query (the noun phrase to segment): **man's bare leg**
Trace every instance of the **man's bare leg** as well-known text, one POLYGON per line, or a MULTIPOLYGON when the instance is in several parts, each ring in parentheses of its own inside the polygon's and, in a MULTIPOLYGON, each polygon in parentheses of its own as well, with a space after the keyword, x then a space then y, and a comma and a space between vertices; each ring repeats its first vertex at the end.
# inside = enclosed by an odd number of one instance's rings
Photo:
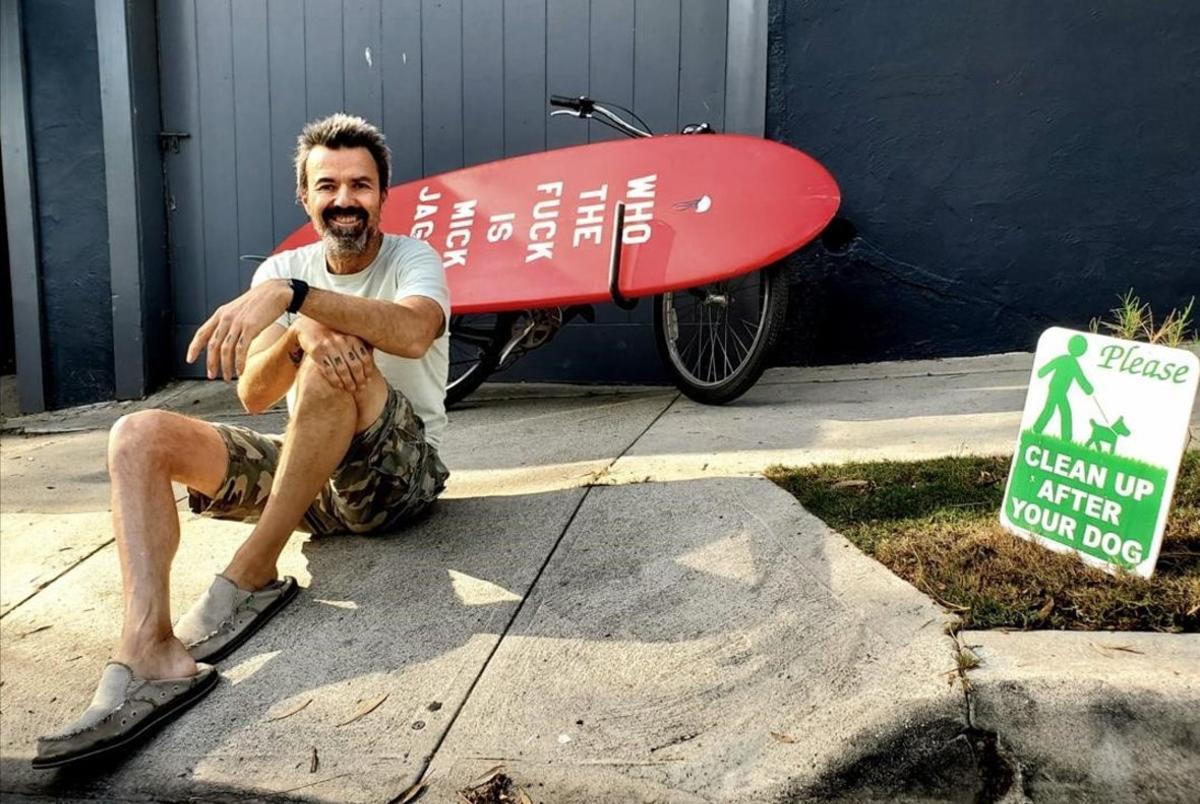
POLYGON ((137 675, 149 679, 185 677, 196 673, 195 663, 172 633, 169 596, 170 567, 179 543, 179 519, 171 483, 173 479, 212 497, 225 477, 228 458, 223 440, 211 424, 177 414, 155 410, 136 413, 121 418, 110 432, 108 462, 112 493, 112 521, 122 570, 124 601, 124 621, 120 643, 113 658, 130 666, 137 675))
POLYGON ((243 590, 256 590, 276 579, 278 557, 307 509, 344 457, 355 433, 365 430, 378 418, 387 400, 388 386, 377 371, 373 373, 365 388, 353 393, 331 385, 307 356, 297 375, 297 395, 268 501, 254 530, 237 552, 223 574, 243 590))
MULTIPOLYGON (((210 497, 217 494, 227 472, 228 453, 224 441, 211 424, 166 411, 143 411, 120 419, 110 435, 108 459, 112 488, 113 527, 122 568, 125 609, 121 641, 114 656, 143 678, 175 678, 195 674, 195 663, 172 632, 169 597, 169 571, 179 543, 180 528, 171 481, 177 481, 210 497)), ((354 433, 365 429, 379 416, 387 397, 387 385, 376 373, 367 387, 356 395, 330 386, 306 361, 299 376, 299 396, 268 503, 259 523, 226 570, 227 577, 244 589, 257 589, 276 578, 276 559, 306 509, 342 458, 354 433)))

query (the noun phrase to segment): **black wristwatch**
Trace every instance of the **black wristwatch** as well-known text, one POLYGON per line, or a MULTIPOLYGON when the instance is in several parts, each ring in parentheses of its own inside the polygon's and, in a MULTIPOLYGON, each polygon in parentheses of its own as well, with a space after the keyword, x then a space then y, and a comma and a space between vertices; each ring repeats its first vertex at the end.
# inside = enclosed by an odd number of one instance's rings
POLYGON ((292 299, 287 309, 287 313, 294 314, 298 313, 305 300, 309 290, 309 285, 303 280, 292 278, 289 282, 292 292, 292 299))

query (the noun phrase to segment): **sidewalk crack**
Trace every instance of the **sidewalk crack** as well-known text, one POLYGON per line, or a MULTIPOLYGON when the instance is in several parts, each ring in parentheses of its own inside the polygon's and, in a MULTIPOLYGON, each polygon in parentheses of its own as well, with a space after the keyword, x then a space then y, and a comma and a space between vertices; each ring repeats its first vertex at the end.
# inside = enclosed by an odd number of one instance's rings
POLYGON ((1020 763, 1010 750, 1003 744, 998 733, 978 727, 975 721, 975 691, 967 673, 981 666, 981 660, 962 640, 962 622, 958 619, 947 627, 946 634, 952 640, 954 648, 955 668, 951 673, 955 673, 963 691, 965 728, 961 736, 965 737, 976 765, 982 786, 976 800, 985 804, 1030 801, 1024 789, 1024 781, 1020 763))
POLYGON ((0 615, 0 619, 7 617, 56 581, 79 566, 91 557, 107 547, 115 543, 115 538, 110 538, 80 558, 53 577, 41 583, 29 594, 0 615))
MULTIPOLYGON (((489 667, 497 651, 508 635, 513 625, 524 609, 527 602, 532 598, 545 571, 557 552, 566 535, 570 530, 577 516, 596 485, 593 481, 583 487, 583 492, 565 524, 528 587, 472 681, 461 701, 451 716, 433 748, 427 755, 417 775, 417 779, 423 781, 427 779, 429 771, 441 748, 472 696, 476 687, 489 667)), ((668 411, 682 396, 677 392, 650 422, 624 449, 596 474, 597 479, 608 473, 611 468, 635 446, 640 440, 668 411)))

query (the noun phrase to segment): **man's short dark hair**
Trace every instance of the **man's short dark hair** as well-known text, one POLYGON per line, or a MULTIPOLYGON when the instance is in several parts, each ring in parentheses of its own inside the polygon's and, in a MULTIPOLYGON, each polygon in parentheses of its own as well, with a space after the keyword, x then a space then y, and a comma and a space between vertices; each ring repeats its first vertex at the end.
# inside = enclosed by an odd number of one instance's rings
POLYGON ((328 117, 308 123, 299 136, 295 153, 296 189, 298 199, 302 197, 307 185, 307 158, 314 147, 323 146, 333 150, 362 147, 367 149, 377 166, 381 190, 386 190, 390 181, 390 151, 381 131, 361 117, 336 112, 328 117))

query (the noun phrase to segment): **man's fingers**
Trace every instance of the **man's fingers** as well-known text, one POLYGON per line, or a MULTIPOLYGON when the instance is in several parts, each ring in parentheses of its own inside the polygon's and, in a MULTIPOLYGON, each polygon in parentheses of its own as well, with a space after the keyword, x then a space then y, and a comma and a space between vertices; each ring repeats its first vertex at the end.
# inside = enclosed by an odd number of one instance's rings
POLYGON ((189 345, 187 352, 187 362, 192 364, 198 357, 200 352, 208 341, 218 322, 214 316, 205 321, 197 330, 189 345))
POLYGON ((330 385, 335 388, 342 387, 342 383, 336 371, 331 357, 326 356, 321 358, 319 363, 322 374, 330 385))
POLYGON ((356 384, 361 387, 366 385, 368 379, 364 365, 359 358, 355 349, 352 345, 344 355, 349 368, 356 384))
POLYGON ((371 352, 372 351, 360 343, 355 345, 354 350, 358 360, 363 367, 364 375, 369 378, 375 371, 375 366, 371 352))
POLYGON ((235 376, 236 370, 235 357, 236 359, 236 344, 240 333, 236 330, 232 330, 227 332, 221 341, 219 349, 222 375, 225 380, 229 381, 235 376))
POLYGON ((335 369, 341 381, 340 384, 346 391, 355 391, 357 388, 354 378, 346 361, 340 353, 334 352, 332 358, 335 369))
POLYGON ((359 339, 351 336, 334 336, 331 340, 335 366, 345 368, 350 383, 346 386, 347 390, 355 391, 365 386, 367 378, 364 368, 357 354, 357 350, 360 343, 359 339))
POLYGON ((215 330, 211 336, 207 344, 207 354, 206 361, 207 375, 209 379, 215 379, 220 368, 221 358, 221 350, 225 336, 228 331, 228 325, 222 322, 215 330))
POLYGON ((377 374, 378 374, 378 368, 374 362, 373 356, 369 353, 364 357, 360 357, 364 370, 364 374, 368 379, 377 374))
POLYGON ((333 372, 333 385, 347 391, 352 391, 352 381, 344 365, 344 363, 339 356, 331 354, 330 361, 333 372))

